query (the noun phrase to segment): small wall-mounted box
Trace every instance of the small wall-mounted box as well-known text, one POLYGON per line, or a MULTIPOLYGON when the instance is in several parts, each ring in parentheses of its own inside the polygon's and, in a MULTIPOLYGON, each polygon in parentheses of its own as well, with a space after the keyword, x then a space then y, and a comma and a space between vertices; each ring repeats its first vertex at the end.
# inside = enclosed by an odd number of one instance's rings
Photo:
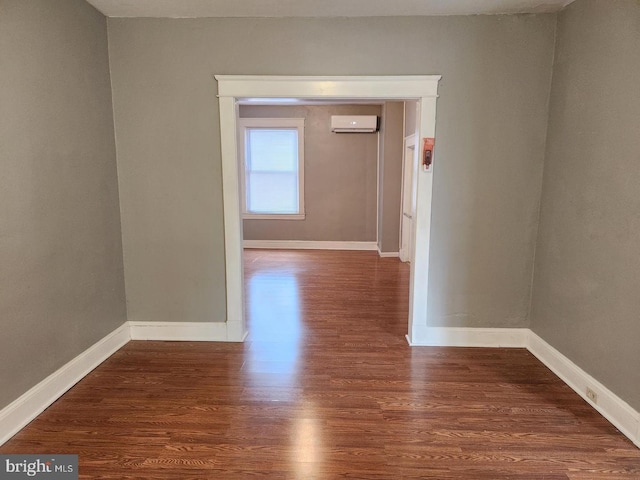
POLYGON ((331 131, 338 133, 367 133, 376 132, 378 127, 378 117, 375 115, 333 115, 331 118, 331 131))

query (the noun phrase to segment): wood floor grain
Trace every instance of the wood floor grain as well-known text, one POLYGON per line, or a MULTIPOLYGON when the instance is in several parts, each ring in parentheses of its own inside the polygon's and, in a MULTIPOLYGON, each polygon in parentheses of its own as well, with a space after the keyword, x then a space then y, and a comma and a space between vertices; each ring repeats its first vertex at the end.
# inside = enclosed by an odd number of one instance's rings
POLYGON ((79 453, 81 479, 234 479, 239 478, 310 479, 354 478, 359 479, 464 479, 627 480, 640 478, 640 451, 524 349, 409 348, 404 338, 407 329, 408 267, 392 258, 381 259, 373 252, 245 251, 247 301, 250 335, 245 344, 185 342, 129 342, 0 449, 1 453, 79 453))

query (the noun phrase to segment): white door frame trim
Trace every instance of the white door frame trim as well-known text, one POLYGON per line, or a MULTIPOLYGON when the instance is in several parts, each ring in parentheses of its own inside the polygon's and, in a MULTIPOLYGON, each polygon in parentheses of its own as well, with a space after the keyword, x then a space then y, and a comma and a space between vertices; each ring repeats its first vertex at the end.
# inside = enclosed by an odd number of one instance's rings
MULTIPOLYGON (((244 307, 242 248, 243 237, 240 204, 236 133, 237 129, 237 98, 355 99, 420 100, 420 119, 419 138, 435 137, 436 104, 439 75, 411 76, 271 76, 215 75, 218 85, 222 166, 227 315, 227 329, 229 341, 242 341, 247 335, 244 307)), ((411 343, 417 343, 427 340, 419 337, 419 333, 427 329, 427 299, 433 166, 429 172, 420 171, 418 176, 415 236, 416 253, 411 265, 409 326, 408 337, 411 343)))
MULTIPOLYGON (((410 256, 407 260, 407 253, 403 247, 403 239, 405 204, 406 170, 406 160, 407 150, 410 149, 413 153, 413 159, 415 163, 417 152, 417 137, 415 133, 413 133, 403 138, 402 181, 400 213, 399 236, 399 248, 398 257, 404 262, 411 260, 410 256)), ((419 165, 414 165, 412 173, 412 177, 418 174, 419 165)), ((412 186, 413 184, 413 177, 412 179, 412 186)))

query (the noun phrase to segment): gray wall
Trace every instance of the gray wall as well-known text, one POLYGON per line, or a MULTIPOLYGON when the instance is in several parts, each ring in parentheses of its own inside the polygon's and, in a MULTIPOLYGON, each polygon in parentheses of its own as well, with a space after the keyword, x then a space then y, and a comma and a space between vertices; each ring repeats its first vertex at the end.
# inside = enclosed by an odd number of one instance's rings
POLYGON ((330 129, 331 115, 381 115, 381 105, 283 106, 240 106, 240 117, 305 118, 305 208, 306 216, 304 220, 244 220, 244 239, 251 240, 357 241, 376 242, 377 152, 377 133, 341 134, 332 133, 330 129))
POLYGON ((4 406, 123 323, 126 318, 114 137, 105 18, 82 0, 0 0, 0 182, 0 318, 3 324, 0 339, 0 406, 4 406))
POLYGON ((380 129, 380 163, 378 211, 378 244, 380 252, 398 253, 399 249, 399 237, 402 184, 402 175, 404 119, 404 102, 386 102, 383 109, 383 116, 380 129))
POLYGON ((640 336, 640 257, 639 253, 640 223, 640 5, 635 0, 579 0, 561 13, 559 18, 539 235, 536 257, 531 326, 535 332, 624 399, 636 410, 640 410, 640 376, 638 348, 640 336))
POLYGON ((429 312, 432 324, 456 326, 527 326, 546 128, 556 15, 515 15, 417 18, 231 19, 108 19, 122 214, 123 241, 129 320, 220 321, 226 320, 220 146, 215 74, 371 75, 443 74, 438 109, 429 312))

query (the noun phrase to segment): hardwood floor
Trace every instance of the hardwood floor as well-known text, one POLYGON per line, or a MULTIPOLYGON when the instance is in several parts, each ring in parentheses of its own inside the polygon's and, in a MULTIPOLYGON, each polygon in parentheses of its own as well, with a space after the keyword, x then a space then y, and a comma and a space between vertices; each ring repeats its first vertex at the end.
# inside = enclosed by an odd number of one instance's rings
POLYGON ((484 480, 513 479, 577 480, 598 479, 640 479, 640 451, 529 353, 521 349, 409 348, 404 338, 407 329, 408 267, 391 258, 380 259, 374 252, 252 251, 245 252, 247 296, 250 335, 245 344, 185 342, 130 342, 65 395, 4 446, 0 453, 79 453, 81 478, 120 479, 224 479, 247 478, 325 479, 338 478, 372 479, 415 478, 484 480))

